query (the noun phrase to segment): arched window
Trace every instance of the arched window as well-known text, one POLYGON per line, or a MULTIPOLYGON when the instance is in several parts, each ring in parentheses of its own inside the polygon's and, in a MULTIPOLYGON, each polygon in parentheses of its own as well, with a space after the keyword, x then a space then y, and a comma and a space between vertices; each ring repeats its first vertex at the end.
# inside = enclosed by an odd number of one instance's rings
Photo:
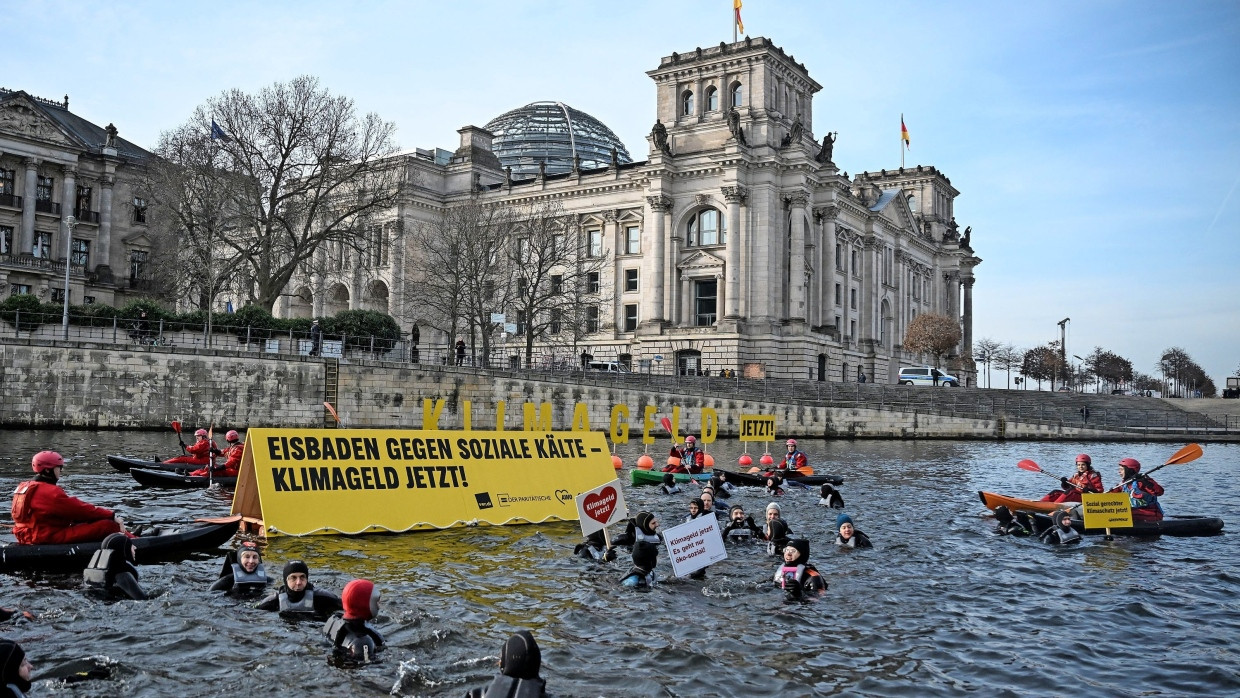
POLYGON ((739 82, 732 85, 730 99, 732 107, 739 107, 743 105, 743 91, 742 86, 739 82))
POLYGON ((707 88, 705 97, 706 101, 705 103, 706 111, 711 112, 719 110, 718 97, 718 91, 713 85, 707 88))
POLYGON ((694 96, 692 90, 686 90, 682 95, 682 115, 687 116, 694 114, 694 96))
POLYGON ((686 235, 686 246, 704 246, 726 244, 726 219, 717 209, 709 208, 701 211, 690 218, 687 224, 686 235))

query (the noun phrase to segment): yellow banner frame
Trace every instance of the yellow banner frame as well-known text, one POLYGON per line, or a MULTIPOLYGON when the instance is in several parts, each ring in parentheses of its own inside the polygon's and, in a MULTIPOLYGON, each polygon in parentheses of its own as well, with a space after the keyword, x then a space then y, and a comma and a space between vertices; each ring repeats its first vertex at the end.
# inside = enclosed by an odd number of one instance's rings
POLYGON ((353 534, 438 529, 477 524, 499 525, 579 520, 573 494, 593 489, 616 478, 603 432, 583 432, 331 429, 255 429, 249 430, 231 511, 265 535, 353 534))

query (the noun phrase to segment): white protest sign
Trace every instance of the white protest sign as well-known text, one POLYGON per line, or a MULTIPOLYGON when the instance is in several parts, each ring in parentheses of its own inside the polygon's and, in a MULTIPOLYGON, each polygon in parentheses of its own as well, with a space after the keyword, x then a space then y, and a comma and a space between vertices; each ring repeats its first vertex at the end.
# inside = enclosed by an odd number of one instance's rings
POLYGON ((575 500, 577 505, 579 520, 583 535, 587 536, 615 522, 628 517, 620 481, 617 479, 576 496, 575 500))
POLYGON ((685 576, 728 557, 718 525, 716 517, 712 515, 705 515, 663 531, 664 539, 673 568, 674 576, 685 576))

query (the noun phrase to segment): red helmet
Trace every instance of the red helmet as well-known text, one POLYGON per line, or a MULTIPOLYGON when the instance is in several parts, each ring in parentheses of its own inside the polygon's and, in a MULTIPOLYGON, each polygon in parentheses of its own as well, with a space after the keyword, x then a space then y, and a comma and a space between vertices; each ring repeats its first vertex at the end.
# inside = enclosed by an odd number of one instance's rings
POLYGON ((794 439, 789 439, 786 441, 786 445, 795 447, 796 445, 797 447, 797 441, 794 439))
POLYGON ((32 470, 37 473, 57 467, 62 467, 64 464, 64 459, 58 452, 52 451, 41 451, 33 456, 32 461, 32 470))
POLYGON ((1120 466, 1138 473, 1142 465, 1134 458, 1125 458, 1119 461, 1120 466))
POLYGON ((204 429, 199 429, 195 431, 195 437, 208 437, 208 432, 204 429))
POLYGON ((240 440, 240 436, 236 430, 230 430, 225 434, 226 441, 233 442, 240 440))
POLYGON ((696 443, 696 439, 693 435, 689 435, 685 437, 685 442, 688 443, 696 443))
POLYGON ((1089 455, 1085 454, 1079 454, 1076 458, 1076 463, 1084 463, 1088 465, 1092 465, 1092 461, 1089 455))

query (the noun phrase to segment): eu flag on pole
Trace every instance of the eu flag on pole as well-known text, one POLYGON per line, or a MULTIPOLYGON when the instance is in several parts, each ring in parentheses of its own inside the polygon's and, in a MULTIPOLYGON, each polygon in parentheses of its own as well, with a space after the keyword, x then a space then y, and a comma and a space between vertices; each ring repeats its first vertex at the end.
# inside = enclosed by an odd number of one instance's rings
POLYGON ((211 139, 214 140, 218 139, 228 143, 231 140, 223 129, 217 123, 214 119, 212 119, 211 126, 211 139))

